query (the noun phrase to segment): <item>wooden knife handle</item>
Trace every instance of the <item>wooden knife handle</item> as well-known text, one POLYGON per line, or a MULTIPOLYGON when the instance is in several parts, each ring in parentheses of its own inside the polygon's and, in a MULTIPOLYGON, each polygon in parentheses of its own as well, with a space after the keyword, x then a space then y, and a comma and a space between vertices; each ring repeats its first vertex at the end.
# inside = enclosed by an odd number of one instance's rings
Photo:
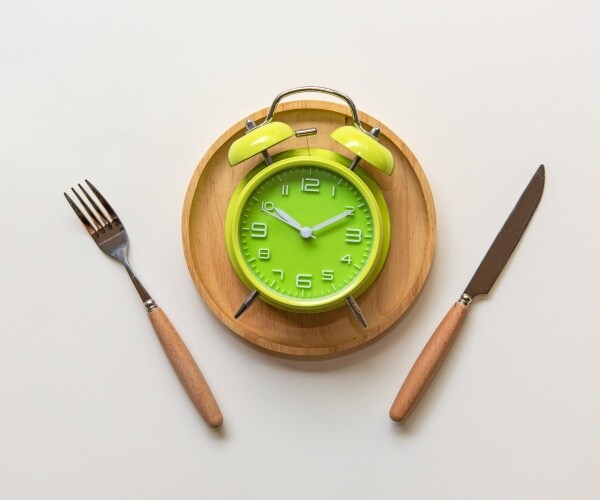
POLYGON ((459 331, 469 307, 457 301, 450 309, 433 334, 417 359, 397 395, 390 410, 390 418, 395 421, 402 422, 407 418, 418 402, 441 365, 452 343, 459 331))
POLYGON ((223 419, 220 409, 208 385, 201 372, 186 346, 161 308, 156 308, 148 314, 155 331, 175 371, 189 396, 203 418, 210 427, 217 428, 222 425, 223 419))

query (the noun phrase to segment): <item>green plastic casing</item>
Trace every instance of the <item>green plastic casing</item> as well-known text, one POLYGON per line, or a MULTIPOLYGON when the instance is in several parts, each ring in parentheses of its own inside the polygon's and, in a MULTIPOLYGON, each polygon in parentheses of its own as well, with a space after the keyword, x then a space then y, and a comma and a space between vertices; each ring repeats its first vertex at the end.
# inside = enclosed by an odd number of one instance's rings
POLYGON ((392 174, 394 167, 394 160, 390 151, 382 145, 373 137, 354 126, 343 126, 335 130, 331 135, 332 138, 375 167, 381 170, 388 175, 392 174))
POLYGON ((245 133, 245 135, 236 140, 231 146, 228 153, 228 159, 231 166, 234 166, 244 161, 293 136, 295 132, 289 125, 282 122, 271 122, 260 126, 245 133))
POLYGON ((228 206, 225 223, 225 233, 227 250, 233 266, 240 280, 250 289, 259 290, 261 300, 281 309, 297 312, 314 313, 335 309, 345 304, 345 299, 351 294, 355 299, 372 284, 380 273, 388 254, 390 239, 390 218, 385 198, 375 181, 365 172, 358 167, 353 171, 348 169, 351 161, 342 155, 328 150, 315 148, 307 149, 301 148, 283 152, 273 156, 273 162, 270 166, 263 163, 251 170, 242 180, 234 192, 228 206), (286 169, 308 165, 331 170, 351 183, 361 194, 369 205, 373 220, 373 245, 368 260, 348 287, 325 297, 310 299, 297 299, 277 293, 256 277, 243 258, 239 243, 239 227, 242 208, 253 191, 268 178, 286 169))

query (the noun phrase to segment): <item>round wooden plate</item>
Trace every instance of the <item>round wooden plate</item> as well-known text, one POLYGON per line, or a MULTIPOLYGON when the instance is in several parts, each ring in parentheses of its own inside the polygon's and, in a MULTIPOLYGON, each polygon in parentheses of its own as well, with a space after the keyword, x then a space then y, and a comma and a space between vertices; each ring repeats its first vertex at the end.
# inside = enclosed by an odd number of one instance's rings
MULTIPOLYGON (((300 314, 283 311, 258 301, 236 321, 232 316, 250 291, 241 283, 229 261, 225 244, 224 223, 227 206, 234 189, 247 172, 263 160, 259 155, 233 168, 228 165, 227 154, 230 144, 244 133, 246 117, 226 131, 211 147, 199 163, 191 179, 184 202, 182 225, 184 253, 191 276, 200 294, 210 309, 229 329, 253 344, 274 353, 303 358, 329 356, 363 346, 384 332, 397 321, 413 302, 420 291, 430 270, 435 244, 435 209, 429 185, 418 161, 403 141, 384 125, 362 111, 359 116, 366 129, 377 125, 381 130, 380 140, 394 155, 396 169, 389 177, 371 167, 366 167, 382 189, 390 210, 392 228, 389 255, 380 275, 371 287, 356 299, 368 322, 367 329, 361 327, 347 308, 316 314, 300 314)), ((292 101, 279 105, 276 120, 288 123, 294 129, 317 127, 318 135, 306 138, 292 138, 270 149, 271 154, 298 147, 321 147, 334 150, 347 156, 349 152, 329 138, 330 133, 340 126, 353 124, 346 106, 323 101, 292 101)), ((269 111, 264 109, 248 117, 259 123, 269 111)))

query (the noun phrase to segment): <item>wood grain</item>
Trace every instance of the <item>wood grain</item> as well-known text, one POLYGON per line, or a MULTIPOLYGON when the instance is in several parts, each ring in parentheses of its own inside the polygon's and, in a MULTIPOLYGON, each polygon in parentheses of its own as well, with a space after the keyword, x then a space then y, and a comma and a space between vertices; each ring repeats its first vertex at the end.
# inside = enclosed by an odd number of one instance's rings
POLYGON ((217 428, 222 425, 223 419, 220 409, 207 383, 192 356, 168 318, 160 307, 149 313, 149 318, 160 341, 172 365, 187 393, 203 418, 210 427, 217 428))
MULTIPOLYGON (((393 154, 396 166, 394 173, 389 177, 369 166, 364 166, 380 186, 389 206, 392 228, 390 251, 384 268, 376 281, 357 301, 369 323, 366 329, 360 326, 346 308, 315 314, 300 314, 283 311, 258 301, 241 317, 235 321, 233 314, 249 292, 236 275, 229 261, 225 245, 224 222, 227 206, 234 189, 247 172, 262 161, 260 155, 232 168, 228 165, 227 154, 230 144, 244 133, 244 123, 249 118, 259 123, 266 116, 267 108, 241 120, 218 138, 199 163, 190 181, 183 206, 182 227, 183 246, 187 264, 193 280, 204 301, 217 318, 239 336, 255 345, 272 353, 301 358, 312 358, 336 355, 366 345, 392 326, 412 304, 422 287, 430 270, 435 244, 435 209, 427 180, 417 160, 404 142, 382 123, 367 114, 358 112, 366 128, 376 126, 381 129, 380 140, 393 154)), ((329 134, 338 127, 352 123, 346 106, 323 101, 292 101, 279 105, 275 119, 290 124, 294 129, 316 127, 319 134, 308 138, 308 146, 330 149, 348 156, 348 151, 331 139, 329 134)), ((273 154, 283 150, 307 146, 307 138, 293 138, 268 150, 273 154)))
POLYGON ((390 418, 395 421, 402 422, 408 417, 426 390, 446 356, 454 340, 458 334, 467 312, 469 308, 458 301, 451 308, 436 329, 416 361, 399 391, 392 405, 390 412, 390 418))

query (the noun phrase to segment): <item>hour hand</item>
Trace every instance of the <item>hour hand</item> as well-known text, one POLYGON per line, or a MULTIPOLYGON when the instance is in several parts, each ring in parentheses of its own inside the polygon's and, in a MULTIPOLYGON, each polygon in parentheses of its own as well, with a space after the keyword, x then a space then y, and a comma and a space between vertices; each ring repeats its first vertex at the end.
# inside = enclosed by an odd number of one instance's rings
POLYGON ((266 213, 276 219, 282 222, 295 228, 297 226, 293 226, 288 220, 286 220, 276 212, 268 210, 262 207, 262 211, 266 213))
POLYGON ((281 219, 291 226, 295 228, 300 231, 303 227, 299 222, 286 212, 276 207, 274 209, 281 219))
POLYGON ((286 212, 280 209, 274 207, 274 212, 264 209, 266 208, 261 209, 266 213, 299 231, 301 236, 306 239, 310 238, 317 239, 313 234, 312 236, 312 232, 311 227, 303 226, 295 219, 286 212))
POLYGON ((305 239, 311 238, 316 239, 316 237, 312 233, 313 230, 307 226, 303 226, 295 219, 285 211, 276 207, 274 209, 278 216, 285 222, 299 231, 301 236, 305 239))

